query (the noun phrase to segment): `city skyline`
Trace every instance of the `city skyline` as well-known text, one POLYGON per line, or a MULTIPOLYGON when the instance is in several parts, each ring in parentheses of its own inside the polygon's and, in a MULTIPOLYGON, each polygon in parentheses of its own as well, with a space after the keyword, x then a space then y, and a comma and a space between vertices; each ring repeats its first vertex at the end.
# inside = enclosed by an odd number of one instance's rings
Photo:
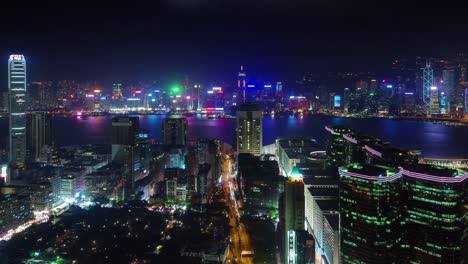
POLYGON ((468 39, 466 9, 421 3, 284 0, 163 0, 146 5, 138 3, 66 7, 58 5, 12 3, 5 16, 0 16, 0 57, 0 84, 0 125, 0 263, 172 263, 253 264, 464 263, 468 260, 468 39))

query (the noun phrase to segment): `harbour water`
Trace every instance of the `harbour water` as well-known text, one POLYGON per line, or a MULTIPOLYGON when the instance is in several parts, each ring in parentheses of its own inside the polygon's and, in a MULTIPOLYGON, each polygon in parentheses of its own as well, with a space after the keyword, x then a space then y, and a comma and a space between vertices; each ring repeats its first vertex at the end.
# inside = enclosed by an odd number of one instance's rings
MULTIPOLYGON (((292 116, 276 117, 264 116, 263 125, 263 145, 272 144, 277 137, 311 137, 317 140, 320 144, 325 145, 327 132, 323 128, 327 125, 344 125, 377 137, 403 148, 421 150, 424 157, 433 157, 468 158, 468 126, 449 126, 429 122, 410 120, 396 120, 373 118, 350 118, 319 115, 301 117, 292 116)), ((52 121, 55 143, 60 146, 78 144, 111 144, 111 115, 107 116, 90 116, 84 119, 78 119, 74 117, 54 116, 52 121)), ((189 126, 189 138, 214 138, 229 143, 234 142, 236 119, 209 119, 198 116, 187 117, 189 126)), ((161 139, 162 120, 167 116, 161 115, 140 115, 140 126, 150 131, 150 138, 161 139)), ((0 120, 0 147, 5 149, 8 136, 8 118, 3 116, 0 120)))

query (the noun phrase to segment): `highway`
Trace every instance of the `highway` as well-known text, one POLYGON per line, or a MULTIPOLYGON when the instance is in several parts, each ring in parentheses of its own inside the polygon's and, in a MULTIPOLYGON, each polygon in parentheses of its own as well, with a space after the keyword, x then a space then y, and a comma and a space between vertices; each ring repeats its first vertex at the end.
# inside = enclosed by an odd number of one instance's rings
POLYGON ((240 222, 240 218, 239 205, 243 204, 239 199, 238 188, 236 183, 232 158, 226 155, 222 160, 222 178, 221 182, 225 195, 225 199, 229 210, 230 226, 231 230, 230 239, 230 250, 228 256, 228 263, 253 264, 253 257, 242 257, 241 255, 242 251, 254 251, 251 245, 249 233, 244 224, 240 222))

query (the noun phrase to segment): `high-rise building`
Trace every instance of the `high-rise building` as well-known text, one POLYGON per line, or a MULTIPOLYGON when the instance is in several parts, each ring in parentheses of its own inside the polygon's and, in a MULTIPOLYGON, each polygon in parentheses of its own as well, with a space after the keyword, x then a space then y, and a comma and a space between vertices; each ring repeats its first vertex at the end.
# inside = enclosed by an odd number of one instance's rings
POLYGON ((430 114, 440 114, 439 95, 439 91, 437 87, 433 86, 431 87, 430 104, 430 114))
POLYGON ((8 63, 8 74, 9 96, 9 161, 11 165, 15 167, 20 166, 18 167, 24 166, 26 155, 26 117, 25 113, 26 85, 26 61, 23 55, 10 55, 8 63))
POLYGON ((397 169, 382 166, 362 165, 354 163, 340 168, 340 200, 339 204, 340 216, 341 263, 398 263, 399 249, 402 236, 400 228, 401 217, 400 208, 400 196, 399 183, 401 175, 397 169))
POLYGON ((326 164, 327 168, 334 172, 335 172, 337 167, 345 164, 345 157, 346 159, 345 150, 345 140, 343 137, 344 134, 348 134, 353 131, 349 128, 340 126, 328 127, 328 126, 324 128, 330 133, 328 137, 327 144, 327 159, 326 164))
POLYGON ((242 65, 241 64, 240 70, 238 74, 237 86, 239 94, 239 96, 237 97, 239 100, 238 104, 242 103, 245 103, 247 98, 247 90, 246 92, 247 86, 246 81, 247 75, 242 65))
POLYGON ((406 251, 406 263, 463 263, 468 256, 468 215, 467 204, 468 194, 467 190, 468 174, 461 170, 455 170, 428 165, 415 165, 406 167, 402 170, 403 180, 403 197, 404 205, 402 213, 405 218, 405 237, 403 247, 406 251))
POLYGON ((285 263, 289 264, 304 263, 300 260, 305 256, 295 254, 298 242, 295 233, 305 230, 304 226, 305 220, 305 202, 303 177, 295 165, 289 175, 289 177, 285 184, 284 201, 284 243, 284 255, 285 263))
POLYGON ((348 88, 344 88, 343 97, 343 110, 346 112, 348 112, 350 104, 350 89, 348 88))
POLYGON ((121 165, 123 169, 122 179, 123 183, 122 191, 118 196, 118 200, 131 200, 134 193, 135 171, 135 154, 136 140, 138 136, 139 128, 139 117, 114 117, 112 120, 112 162, 115 164, 121 165))
POLYGON ((48 112, 33 112, 28 118, 28 150, 29 160, 34 162, 38 159, 44 146, 51 146, 52 142, 51 118, 48 112))
POLYGON ((187 119, 182 117, 172 117, 170 118, 164 118, 162 127, 163 137, 163 143, 167 145, 187 145, 187 138, 188 130, 187 119))
POLYGON ((241 105, 239 112, 237 110, 237 153, 249 153, 256 156, 260 156, 262 147, 262 119, 263 115, 257 104, 251 103, 245 103, 241 105))
POLYGON ((433 70, 429 62, 427 62, 425 68, 423 68, 423 98, 424 106, 429 110, 431 94, 431 88, 433 85, 433 70))
POLYGON ((446 106, 447 112, 451 112, 450 110, 452 105, 455 105, 455 95, 456 97, 455 88, 455 70, 453 69, 445 69, 447 70, 443 70, 443 74, 442 81, 443 79, 442 88, 442 93, 443 91, 446 97, 446 106))
POLYGON ((465 88, 464 99, 464 110, 465 114, 468 113, 468 87, 466 90, 465 88))
POLYGON ((340 168, 340 207, 341 259, 343 263, 463 263, 467 257, 468 247, 468 234, 467 193, 468 172, 460 169, 455 170, 427 164, 403 165, 401 170, 377 165, 350 164, 340 168))

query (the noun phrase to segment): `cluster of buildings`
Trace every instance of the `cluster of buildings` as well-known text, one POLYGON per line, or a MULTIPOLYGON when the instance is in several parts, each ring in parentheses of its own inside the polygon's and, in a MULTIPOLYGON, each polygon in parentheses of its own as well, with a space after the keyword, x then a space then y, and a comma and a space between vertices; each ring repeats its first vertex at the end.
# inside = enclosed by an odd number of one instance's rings
POLYGON ((239 179, 245 206, 243 211, 251 215, 264 216, 276 209, 279 250, 283 263, 430 263, 437 262, 462 263, 466 257, 467 247, 467 191, 468 168, 466 160, 429 159, 421 158, 421 151, 405 150, 371 136, 362 134, 350 128, 338 126, 325 128, 328 134, 326 147, 319 146, 313 138, 279 138, 274 144, 261 148, 249 148, 244 144, 254 138, 261 138, 261 133, 257 129, 255 115, 257 110, 249 106, 246 113, 239 113, 237 137, 239 179))
POLYGON ((148 132, 139 126, 139 117, 117 116, 112 119, 111 137, 112 145, 88 145, 57 148, 53 143, 52 126, 50 114, 45 111, 27 111, 27 95, 26 61, 23 55, 11 55, 9 59, 8 75, 9 79, 9 134, 8 159, 1 162, 0 187, 0 237, 14 233, 17 228, 44 216, 63 212, 69 203, 100 201, 105 200, 123 204, 136 199, 140 199, 184 204, 190 202, 206 204, 213 193, 216 181, 220 173, 219 154, 222 145, 219 141, 206 139, 192 140, 187 139, 188 129, 187 120, 180 116, 173 116, 163 120, 163 138, 158 142, 148 139, 148 132))
MULTIPOLYGON (((35 81, 28 85, 30 89, 24 93, 12 86, 19 100, 28 100, 27 110, 42 110, 67 111, 98 114, 111 112, 116 113, 136 112, 141 113, 199 113, 217 116, 224 113, 235 114, 241 103, 256 102, 263 111, 271 114, 290 113, 323 113, 359 116, 394 116, 448 118, 458 119, 463 118, 468 108, 468 80, 466 80, 466 70, 468 66, 468 55, 459 54, 453 58, 445 59, 416 57, 412 59, 397 59, 392 62, 391 68, 385 75, 379 76, 368 72, 348 73, 306 74, 294 82, 274 81, 263 81, 250 74, 241 66, 235 83, 223 82, 203 82, 186 80, 165 84, 155 81, 148 81, 102 84, 93 81, 81 82, 69 80, 55 81, 35 81)), ((12 62, 11 78, 20 78, 19 73, 23 67, 26 75, 26 66, 19 58, 23 55, 15 55, 18 59, 12 62)), ((9 93, 3 93, 1 102, 4 110, 8 110, 9 93)), ((12 85, 22 85, 16 81, 12 85)))

